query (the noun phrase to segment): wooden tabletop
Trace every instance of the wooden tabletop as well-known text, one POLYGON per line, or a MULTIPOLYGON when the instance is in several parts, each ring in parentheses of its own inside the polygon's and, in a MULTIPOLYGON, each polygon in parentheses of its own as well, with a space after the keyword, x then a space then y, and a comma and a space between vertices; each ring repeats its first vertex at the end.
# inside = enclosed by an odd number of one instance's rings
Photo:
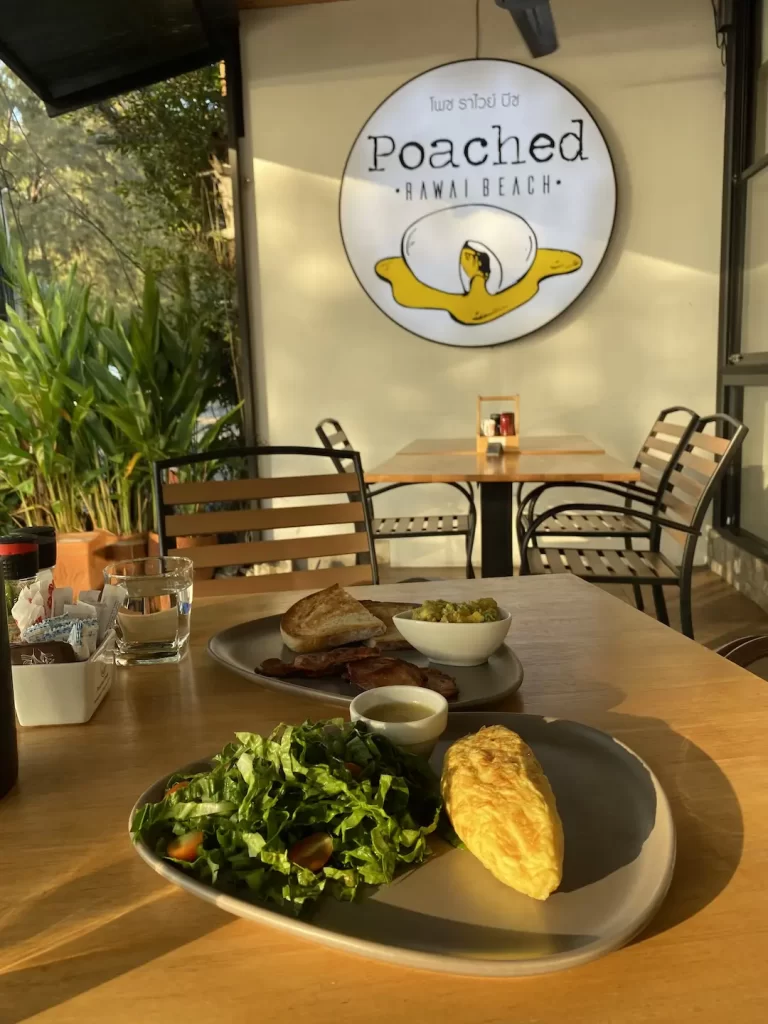
MULTIPOLYGON (((574 454, 604 454, 604 449, 583 435, 553 435, 535 437, 521 436, 519 450, 522 453, 557 455, 574 454)), ((462 438, 431 438, 414 440, 398 451, 397 455, 414 454, 474 454, 476 450, 475 437, 462 438)))
POLYGON ((587 583, 568 578, 530 577, 378 587, 375 596, 418 601, 428 596, 493 595, 514 614, 511 639, 526 669, 523 688, 499 708, 564 717, 597 726, 621 738, 651 764, 670 798, 678 834, 678 861, 670 893, 648 930, 629 946, 587 966, 540 978, 480 979, 414 971, 337 952, 233 917, 163 882, 133 852, 126 832, 129 809, 148 784, 180 765, 219 750, 236 730, 269 731, 276 723, 339 713, 336 707, 267 690, 214 664, 204 652, 209 635, 234 623, 282 610, 297 598, 295 593, 200 602, 193 609, 192 654, 179 666, 125 670, 89 725, 20 730, 21 781, 0 806, 0 1020, 7 1024, 161 1024, 191 1018, 214 1022, 255 1018, 268 1024, 408 1024, 448 1019, 454 1024, 689 1024, 764 1021, 768 858, 768 685, 587 583))
POLYGON ((492 458, 477 453, 465 454, 398 454, 365 473, 366 480, 371 483, 398 482, 474 482, 487 483, 500 482, 636 481, 640 479, 639 471, 606 454, 530 454, 522 452, 492 458))

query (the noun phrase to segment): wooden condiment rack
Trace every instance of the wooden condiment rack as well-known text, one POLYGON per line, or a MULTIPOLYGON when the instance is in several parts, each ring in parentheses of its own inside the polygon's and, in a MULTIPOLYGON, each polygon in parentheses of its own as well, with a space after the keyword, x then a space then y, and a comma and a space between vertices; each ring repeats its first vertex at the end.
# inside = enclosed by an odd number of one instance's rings
POLYGON ((519 449, 520 427, 520 394, 501 396, 477 396, 476 443, 476 451, 481 452, 486 452, 489 444, 496 443, 500 444, 505 451, 519 449), (481 426, 484 418, 483 413, 483 403, 505 403, 503 411, 514 412, 514 433, 510 435, 498 435, 488 438, 482 432, 481 426))

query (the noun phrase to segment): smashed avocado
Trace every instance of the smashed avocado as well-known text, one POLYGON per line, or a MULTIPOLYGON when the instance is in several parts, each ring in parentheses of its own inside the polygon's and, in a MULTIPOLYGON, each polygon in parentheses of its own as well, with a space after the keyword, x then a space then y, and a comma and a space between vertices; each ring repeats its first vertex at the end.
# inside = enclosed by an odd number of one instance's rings
POLYGON ((482 598, 477 600, 457 603, 441 600, 426 601, 412 612, 411 619, 432 622, 465 623, 474 623, 494 621, 499 620, 499 609, 496 601, 491 598, 482 598))

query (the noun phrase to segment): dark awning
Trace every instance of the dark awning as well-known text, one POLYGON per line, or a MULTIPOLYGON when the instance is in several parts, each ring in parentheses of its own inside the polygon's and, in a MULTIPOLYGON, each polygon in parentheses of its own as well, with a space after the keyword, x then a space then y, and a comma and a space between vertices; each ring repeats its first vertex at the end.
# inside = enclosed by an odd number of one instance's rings
POLYGON ((201 67, 226 57, 236 43, 237 0, 1 0, 0 5, 0 58, 44 101, 50 114, 58 114, 201 67))

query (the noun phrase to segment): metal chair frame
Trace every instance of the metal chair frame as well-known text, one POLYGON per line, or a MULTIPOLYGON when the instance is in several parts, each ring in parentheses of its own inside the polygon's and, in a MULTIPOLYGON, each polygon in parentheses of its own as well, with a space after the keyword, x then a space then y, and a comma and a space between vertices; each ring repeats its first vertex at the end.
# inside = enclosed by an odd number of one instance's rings
MULTIPOLYGON (((156 461, 152 467, 154 491, 154 500, 160 551, 162 555, 168 554, 168 539, 165 527, 165 517, 172 513, 173 506, 163 502, 163 471, 204 462, 217 462, 236 458, 251 459, 273 456, 292 456, 328 459, 331 463, 335 462, 326 447, 321 448, 298 446, 250 446, 252 447, 229 448, 156 461)), ((357 451, 351 449, 344 454, 350 460, 359 488, 359 495, 347 494, 348 500, 360 501, 363 512, 363 523, 354 523, 356 531, 365 531, 368 543, 368 553, 363 556, 370 560, 372 584, 379 584, 379 573, 374 541, 369 502, 360 497, 366 493, 361 458, 357 451)))
MULTIPOLYGON (((536 503, 545 492, 553 488, 573 488, 594 490, 615 495, 624 499, 624 515, 634 515, 633 502, 651 506, 653 513, 658 512, 669 478, 675 467, 677 458, 684 449, 699 420, 698 414, 690 408, 682 406, 673 406, 661 410, 654 421, 664 423, 672 414, 683 413, 689 415, 689 422, 686 426, 674 453, 670 455, 666 469, 662 472, 655 491, 641 484, 633 482, 607 484, 590 482, 557 483, 549 482, 537 486, 522 498, 522 483, 518 492, 518 506, 516 518, 516 534, 520 551, 527 526, 536 518, 536 503)), ((650 540, 652 525, 644 529, 589 530, 573 531, 560 530, 542 535, 549 540, 571 537, 595 539, 608 537, 624 540, 626 549, 632 550, 634 540, 650 540)), ((633 594, 636 606, 640 611, 644 610, 644 603, 640 586, 633 583, 633 594)), ((634 463, 635 469, 641 466, 640 457, 648 442, 646 438, 634 463)), ((534 534, 534 546, 538 546, 539 537, 534 534)))
POLYGON ((729 641, 716 650, 716 653, 742 668, 748 668, 756 662, 768 658, 768 635, 752 635, 742 637, 729 641))
MULTIPOLYGON (((655 504, 652 513, 633 509, 632 515, 649 524, 650 552, 660 555, 669 570, 676 575, 669 577, 609 574, 594 574, 583 577, 590 582, 609 584, 650 585, 652 589, 657 619, 668 626, 669 622, 663 588, 667 586, 678 586, 680 594, 681 629, 689 637, 694 637, 691 606, 691 584, 696 545, 708 509, 717 487, 737 453, 748 431, 747 427, 726 414, 715 414, 698 420, 694 429, 700 433, 710 424, 730 427, 733 431, 728 447, 704 486, 696 504, 690 525, 659 515, 655 504), (671 529, 687 535, 683 548, 681 566, 675 567, 659 552, 663 529, 671 529)), ((564 512, 624 512, 624 508, 594 503, 562 504, 546 511, 534 518, 525 533, 521 547, 521 576, 530 574, 528 550, 537 531, 547 519, 564 512)), ((686 451, 692 447, 689 434, 686 451)), ((680 465, 675 462, 670 473, 680 465)), ((663 493, 659 505, 664 503, 663 493)))
MULTIPOLYGON (((426 530, 416 533, 396 531, 382 535, 380 539, 405 539, 413 537, 434 537, 465 536, 466 568, 467 578, 475 578, 472 556, 477 523, 477 512, 473 493, 470 485, 465 486, 457 482, 448 482, 422 483, 398 482, 375 487, 365 484, 365 494, 371 520, 373 520, 373 499, 387 492, 407 487, 418 486, 449 486, 459 491, 468 503, 468 531, 458 530, 449 534, 443 531, 426 530)), ((346 472, 343 461, 352 449, 346 447, 349 441, 345 432, 338 421, 332 418, 325 418, 316 426, 316 432, 325 447, 335 454, 331 457, 336 469, 340 473, 346 472), (325 430, 326 423, 333 427, 334 436, 340 436, 346 446, 342 449, 333 448, 333 438, 325 430)))

